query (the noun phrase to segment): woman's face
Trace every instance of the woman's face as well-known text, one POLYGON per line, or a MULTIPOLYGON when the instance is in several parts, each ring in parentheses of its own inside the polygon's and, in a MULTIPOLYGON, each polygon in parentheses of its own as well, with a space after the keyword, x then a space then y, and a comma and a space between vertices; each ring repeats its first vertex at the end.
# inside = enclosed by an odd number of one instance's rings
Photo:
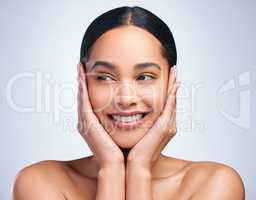
POLYGON ((153 35, 143 29, 133 26, 127 26, 113 29, 106 32, 95 42, 92 48, 89 60, 86 66, 88 93, 94 112, 105 129, 119 147, 126 148, 131 148, 144 136, 159 116, 164 106, 165 99, 167 94, 167 88, 169 71, 169 67, 166 59, 161 54, 160 48, 161 44, 153 35), (128 113, 137 111, 140 112, 136 115, 128 113), (123 117, 126 113, 130 117, 123 117))

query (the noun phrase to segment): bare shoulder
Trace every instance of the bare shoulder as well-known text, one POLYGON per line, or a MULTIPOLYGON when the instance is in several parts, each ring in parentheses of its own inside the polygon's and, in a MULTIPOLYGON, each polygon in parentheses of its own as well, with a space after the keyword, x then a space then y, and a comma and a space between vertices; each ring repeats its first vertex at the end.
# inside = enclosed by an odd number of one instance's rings
POLYGON ((186 172, 183 178, 182 184, 184 188, 189 188, 192 195, 192 199, 198 199, 196 200, 205 199, 223 199, 244 200, 245 196, 245 191, 243 182, 241 177, 237 171, 233 168, 227 165, 216 162, 206 161, 202 161, 200 162, 192 162, 186 172))
POLYGON ((17 174, 14 181, 12 189, 12 195, 14 200, 25 199, 30 200, 39 199, 37 200, 46 199, 53 199, 65 199, 60 189, 60 185, 65 181, 66 172, 65 174, 65 169, 61 161, 49 160, 44 160, 46 161, 41 161, 27 166, 20 170, 17 174))

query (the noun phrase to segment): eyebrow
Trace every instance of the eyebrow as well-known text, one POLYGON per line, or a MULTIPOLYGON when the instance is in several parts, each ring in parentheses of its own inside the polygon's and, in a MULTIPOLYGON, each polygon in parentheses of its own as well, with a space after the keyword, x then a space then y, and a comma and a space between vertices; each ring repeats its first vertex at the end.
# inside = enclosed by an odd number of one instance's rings
MULTIPOLYGON (((96 61, 91 68, 91 70, 92 70, 99 66, 103 66, 113 70, 117 69, 116 68, 116 66, 114 64, 107 61, 103 61, 99 60, 101 61, 96 61)), ((139 69, 144 69, 148 67, 155 67, 160 70, 161 70, 160 66, 157 64, 153 62, 145 62, 143 63, 138 63, 134 65, 134 68, 139 69)))

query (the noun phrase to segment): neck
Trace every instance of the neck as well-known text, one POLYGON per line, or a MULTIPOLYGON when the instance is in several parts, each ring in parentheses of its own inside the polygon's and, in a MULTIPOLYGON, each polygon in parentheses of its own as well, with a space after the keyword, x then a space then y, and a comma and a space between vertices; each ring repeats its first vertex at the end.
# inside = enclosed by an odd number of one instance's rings
POLYGON ((125 165, 127 164, 127 158, 129 153, 131 149, 132 148, 120 148, 122 152, 124 157, 125 165))

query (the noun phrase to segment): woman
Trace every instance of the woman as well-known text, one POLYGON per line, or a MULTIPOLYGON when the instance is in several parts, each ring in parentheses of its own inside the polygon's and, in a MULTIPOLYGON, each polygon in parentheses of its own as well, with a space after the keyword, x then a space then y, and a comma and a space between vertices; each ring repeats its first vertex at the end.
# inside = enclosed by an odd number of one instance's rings
POLYGON ((122 7, 111 10, 101 15, 92 22, 86 31, 82 42, 78 74, 79 89, 78 98, 78 130, 94 154, 77 160, 65 161, 42 161, 26 167, 17 175, 13 190, 13 196, 15 200, 45 199, 50 200, 64 199, 77 200, 81 199, 116 200, 128 199, 133 200, 146 200, 153 199, 166 200, 170 199, 177 200, 217 200, 241 200, 245 198, 243 183, 238 173, 232 168, 223 164, 212 162, 197 162, 179 159, 167 156, 160 153, 176 133, 176 94, 180 83, 176 79, 175 67, 177 58, 175 43, 171 32, 165 23, 150 11, 137 7, 122 7))

